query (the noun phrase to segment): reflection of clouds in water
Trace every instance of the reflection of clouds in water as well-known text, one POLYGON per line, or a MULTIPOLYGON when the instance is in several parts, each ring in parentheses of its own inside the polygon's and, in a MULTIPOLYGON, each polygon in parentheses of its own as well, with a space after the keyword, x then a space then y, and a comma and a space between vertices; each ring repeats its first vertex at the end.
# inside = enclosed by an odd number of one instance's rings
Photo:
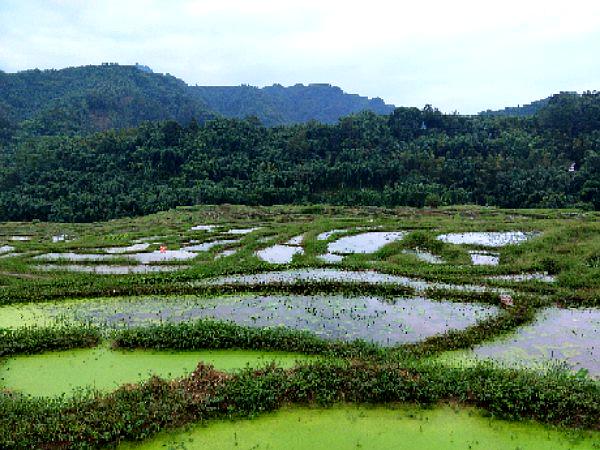
POLYGON ((286 245, 273 245, 273 246, 260 250, 256 252, 257 257, 262 260, 274 264, 282 264, 291 263, 295 254, 303 254, 304 252, 303 248, 301 247, 286 245))
POLYGON ((189 266, 180 265, 178 266, 172 266, 162 265, 158 266, 144 265, 132 265, 128 266, 110 265, 61 265, 45 264, 43 265, 36 265, 35 268, 39 270, 50 271, 65 271, 72 272, 91 273, 100 275, 119 274, 142 274, 164 272, 170 272, 187 269, 189 266))
POLYGON ((548 308, 541 312, 540 316, 534 323, 520 328, 515 335, 507 339, 483 345, 475 348, 475 355, 482 357, 487 357, 506 362, 514 362, 533 363, 552 360, 561 360, 567 362, 574 369, 585 368, 594 376, 600 376, 600 309, 570 309, 548 308))
POLYGON ((403 232, 368 232, 350 236, 343 237, 329 244, 327 248, 328 253, 341 254, 360 254, 373 253, 390 243, 400 240, 407 234, 403 232))
POLYGON ((482 251, 469 251, 471 259, 473 265, 490 265, 495 266, 499 265, 500 260, 500 256, 498 253, 482 251))
POLYGON ((521 243, 531 238, 538 236, 541 233, 533 232, 526 233, 518 231, 516 232, 475 232, 453 233, 443 234, 438 236, 437 239, 446 243, 461 245, 477 245, 489 247, 502 247, 508 245, 521 243))
POLYGON ((378 284, 394 284, 409 287, 420 293, 428 288, 439 289, 445 289, 469 292, 481 292, 486 291, 495 292, 499 290, 476 285, 454 285, 445 283, 427 282, 423 280, 401 276, 382 273, 372 270, 342 270, 325 268, 321 269, 311 268, 309 269, 298 269, 249 274, 222 276, 207 280, 197 282, 198 285, 206 284, 213 285, 235 284, 240 285, 255 285, 277 283, 290 284, 304 282, 336 282, 378 284))
POLYGON ((252 296, 207 298, 151 298, 92 301, 83 301, 72 303, 68 310, 59 306, 52 311, 54 315, 67 313, 78 320, 86 322, 101 323, 116 327, 139 325, 151 323, 190 321, 205 318, 230 321, 241 325, 263 327, 282 325, 294 329, 307 330, 329 339, 361 339, 387 345, 418 341, 427 337, 453 329, 463 329, 498 312, 498 308, 487 306, 434 301, 420 297, 397 299, 394 304, 376 297, 348 297, 334 295, 330 296, 252 296))

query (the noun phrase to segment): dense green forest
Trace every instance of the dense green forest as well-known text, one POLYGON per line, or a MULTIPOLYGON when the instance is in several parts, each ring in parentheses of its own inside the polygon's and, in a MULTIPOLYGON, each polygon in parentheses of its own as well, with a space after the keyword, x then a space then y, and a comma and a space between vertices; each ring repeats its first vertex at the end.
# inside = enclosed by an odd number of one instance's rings
POLYGON ((365 112, 342 118, 334 125, 312 122, 287 126, 266 127, 256 118, 239 119, 217 118, 200 123, 194 120, 182 126, 176 121, 148 122, 133 128, 75 136, 11 136, 11 128, 5 125, 0 165, 0 220, 96 221, 121 216, 145 214, 179 205, 228 203, 253 204, 312 203, 431 206, 468 203, 506 207, 576 207, 600 209, 600 94, 591 92, 581 95, 564 93, 551 98, 546 106, 532 117, 512 117, 444 115, 434 108, 397 108, 389 116, 365 112))
POLYGON ((200 123, 217 116, 236 118, 256 116, 267 126, 307 122, 314 119, 324 123, 335 123, 340 117, 364 110, 370 110, 382 114, 392 113, 393 105, 387 105, 380 99, 373 99, 344 93, 340 88, 323 84, 284 86, 276 85, 260 89, 249 86, 216 87, 206 86, 189 86, 183 81, 169 74, 157 74, 145 65, 123 66, 116 64, 104 64, 100 66, 73 67, 60 70, 31 70, 15 73, 0 72, 0 120, 28 135, 69 135, 137 126, 145 121, 174 120, 184 125, 194 118, 200 123))
POLYGON ((100 66, 89 66, 69 68, 58 70, 30 70, 12 74, 0 72, 0 121, 8 122, 25 134, 32 135, 55 135, 74 134, 141 125, 145 121, 172 119, 183 123, 189 122, 192 118, 201 121, 214 116, 201 101, 189 94, 189 87, 182 81, 170 75, 154 74, 133 66, 120 66, 113 63, 100 66))

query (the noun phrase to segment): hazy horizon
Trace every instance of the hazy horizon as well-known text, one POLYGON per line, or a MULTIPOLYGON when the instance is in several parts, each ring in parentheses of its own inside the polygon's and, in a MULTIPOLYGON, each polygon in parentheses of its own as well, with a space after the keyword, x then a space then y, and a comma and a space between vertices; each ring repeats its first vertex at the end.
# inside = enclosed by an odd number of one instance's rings
POLYGON ((369 3, 309 0, 302 3, 258 0, 252 3, 236 0, 215 2, 184 0, 170 2, 54 0, 8 1, 0 3, 0 26, 4 29, 0 49, 0 69, 11 72, 37 68, 47 69, 114 62, 125 65, 137 63, 147 65, 159 73, 169 73, 192 85, 249 85, 258 86, 330 83, 348 92, 381 99, 397 106, 423 106, 429 103, 446 112, 457 111, 464 114, 525 104, 561 91, 582 91, 599 89, 600 62, 596 57, 600 41, 600 3, 573 0, 567 9, 562 1, 520 2, 509 0, 500 5, 487 5, 468 0, 402 5, 376 0, 369 3))

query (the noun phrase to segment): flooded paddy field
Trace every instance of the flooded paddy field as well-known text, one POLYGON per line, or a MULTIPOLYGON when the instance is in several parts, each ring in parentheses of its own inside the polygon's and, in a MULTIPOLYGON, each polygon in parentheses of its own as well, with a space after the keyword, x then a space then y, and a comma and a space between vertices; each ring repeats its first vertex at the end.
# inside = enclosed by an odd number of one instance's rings
POLYGON ((405 232, 397 232, 368 232, 355 235, 342 237, 329 244, 327 248, 328 253, 344 255, 344 254, 367 253, 373 253, 390 243, 400 240, 405 236, 405 232))
POLYGON ((524 242, 529 239, 534 237, 539 233, 526 233, 519 231, 515 231, 513 232, 475 232, 453 233, 439 235, 437 239, 443 242, 453 244, 461 244, 474 245, 486 247, 501 247, 512 244, 518 244, 524 242))
POLYGON ((442 356, 444 360, 466 361, 489 360, 513 367, 549 368, 563 366, 573 371, 584 370, 592 377, 600 379, 600 308, 562 309, 553 307, 541 310, 533 323, 519 328, 511 335, 501 339, 476 346, 472 351, 462 351, 442 356))
POLYGON ((360 448, 371 449, 440 450, 488 449, 511 450, 561 450, 596 449, 595 443, 600 437, 598 433, 570 434, 531 424, 520 424, 486 418, 478 410, 455 410, 446 406, 427 410, 414 407, 381 408, 346 406, 337 406, 329 409, 287 408, 276 413, 266 414, 255 419, 232 422, 222 421, 193 427, 189 430, 172 433, 165 433, 144 444, 122 444, 120 450, 150 450, 166 448, 190 449, 199 448, 208 449, 253 448, 320 449, 324 450, 360 448))
POLYGON ((124 439, 142 440, 140 448, 230 448, 237 443, 239 448, 340 448, 507 448, 596 448, 600 398, 600 316, 600 213, 552 210, 514 211, 470 206, 433 209, 319 206, 253 207, 225 205, 178 208, 144 217, 91 224, 0 223, 0 406, 5 414, 0 422, 0 436, 20 432, 25 440, 32 434, 16 424, 66 423, 61 435, 43 434, 30 447, 51 447, 63 439, 75 444, 83 432, 90 440, 101 422, 106 438, 93 447, 115 446, 124 439), (58 404, 47 398, 92 387, 100 390, 96 408, 88 409, 90 403, 58 404), (194 375, 191 391, 182 391, 173 380, 190 375, 200 362, 214 365, 194 375), (348 400, 375 404, 371 409, 350 404, 327 409, 300 407, 348 400), (151 438, 154 433, 167 430, 172 424, 189 425, 190 429, 151 438), (454 405, 419 409, 408 404, 454 405), (376 406, 400 401, 395 410, 376 406), (41 397, 33 404, 19 393, 41 397), (509 423, 490 418, 486 414, 513 419, 509 423), (157 374, 163 381, 142 383, 157 374), (237 421, 217 421, 226 414, 237 421), (264 368, 273 359, 278 367, 264 368))
POLYGON ((326 268, 318 269, 312 268, 310 269, 294 269, 282 271, 273 271, 248 275, 239 275, 223 276, 210 279, 204 282, 209 285, 226 285, 230 284, 244 286, 253 285, 286 284, 330 282, 351 283, 362 283, 377 286, 402 286, 413 289, 417 292, 422 292, 428 289, 449 290, 455 290, 467 292, 481 292, 486 290, 493 291, 495 289, 482 286, 467 284, 456 285, 447 283, 429 282, 423 280, 377 272, 373 270, 345 270, 326 268))
POLYGON ((463 329, 498 313, 498 307, 481 305, 434 301, 421 297, 386 299, 370 296, 349 297, 341 295, 317 296, 270 296, 244 295, 212 298, 188 297, 153 297, 87 300, 5 307, 0 309, 0 327, 11 328, 27 325, 47 325, 59 322, 74 322, 107 326, 113 328, 138 326, 160 323, 176 323, 207 319, 231 322, 240 325, 252 327, 283 327, 311 332, 324 339, 351 341, 359 339, 387 346, 413 342, 454 329, 463 329))
POLYGON ((190 266, 178 265, 180 266, 156 265, 109 265, 103 264, 89 265, 61 264, 63 265, 49 264, 41 264, 36 266, 36 270, 49 271, 61 271, 87 273, 102 275, 116 275, 139 274, 146 274, 164 272, 171 272, 186 269, 190 266))
POLYGON ((303 254, 304 250, 300 247, 291 245, 275 245, 270 247, 257 251, 256 255, 262 260, 274 264, 278 264, 291 263, 295 254, 303 254))

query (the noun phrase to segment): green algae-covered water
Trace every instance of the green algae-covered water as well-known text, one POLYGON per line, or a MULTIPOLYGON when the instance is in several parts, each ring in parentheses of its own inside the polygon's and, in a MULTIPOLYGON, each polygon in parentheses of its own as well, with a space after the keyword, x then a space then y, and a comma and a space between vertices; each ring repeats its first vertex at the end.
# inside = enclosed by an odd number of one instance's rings
POLYGON ((148 379, 153 375, 171 379, 184 376, 192 372, 200 361, 214 365, 217 370, 230 371, 246 367, 260 367, 273 361, 280 367, 292 367, 296 362, 310 358, 304 355, 280 352, 232 350, 179 351, 175 352, 142 350, 124 351, 110 350, 104 346, 92 349, 81 349, 15 357, 0 362, 0 389, 9 389, 35 396, 48 397, 74 393, 75 391, 91 387, 103 391, 113 390, 123 384, 140 382, 148 379))
POLYGON ((210 422, 206 425, 194 425, 189 430, 173 433, 162 433, 154 439, 138 444, 127 443, 120 446, 119 450, 198 449, 215 450, 239 448, 244 449, 329 450, 333 449, 454 450, 478 449, 483 450, 583 450, 600 448, 600 432, 564 432, 533 423, 509 422, 484 417, 476 410, 464 408, 455 410, 449 407, 441 407, 430 410, 408 407, 389 409, 383 407, 371 408, 351 406, 338 406, 330 409, 290 408, 249 420, 210 422))

